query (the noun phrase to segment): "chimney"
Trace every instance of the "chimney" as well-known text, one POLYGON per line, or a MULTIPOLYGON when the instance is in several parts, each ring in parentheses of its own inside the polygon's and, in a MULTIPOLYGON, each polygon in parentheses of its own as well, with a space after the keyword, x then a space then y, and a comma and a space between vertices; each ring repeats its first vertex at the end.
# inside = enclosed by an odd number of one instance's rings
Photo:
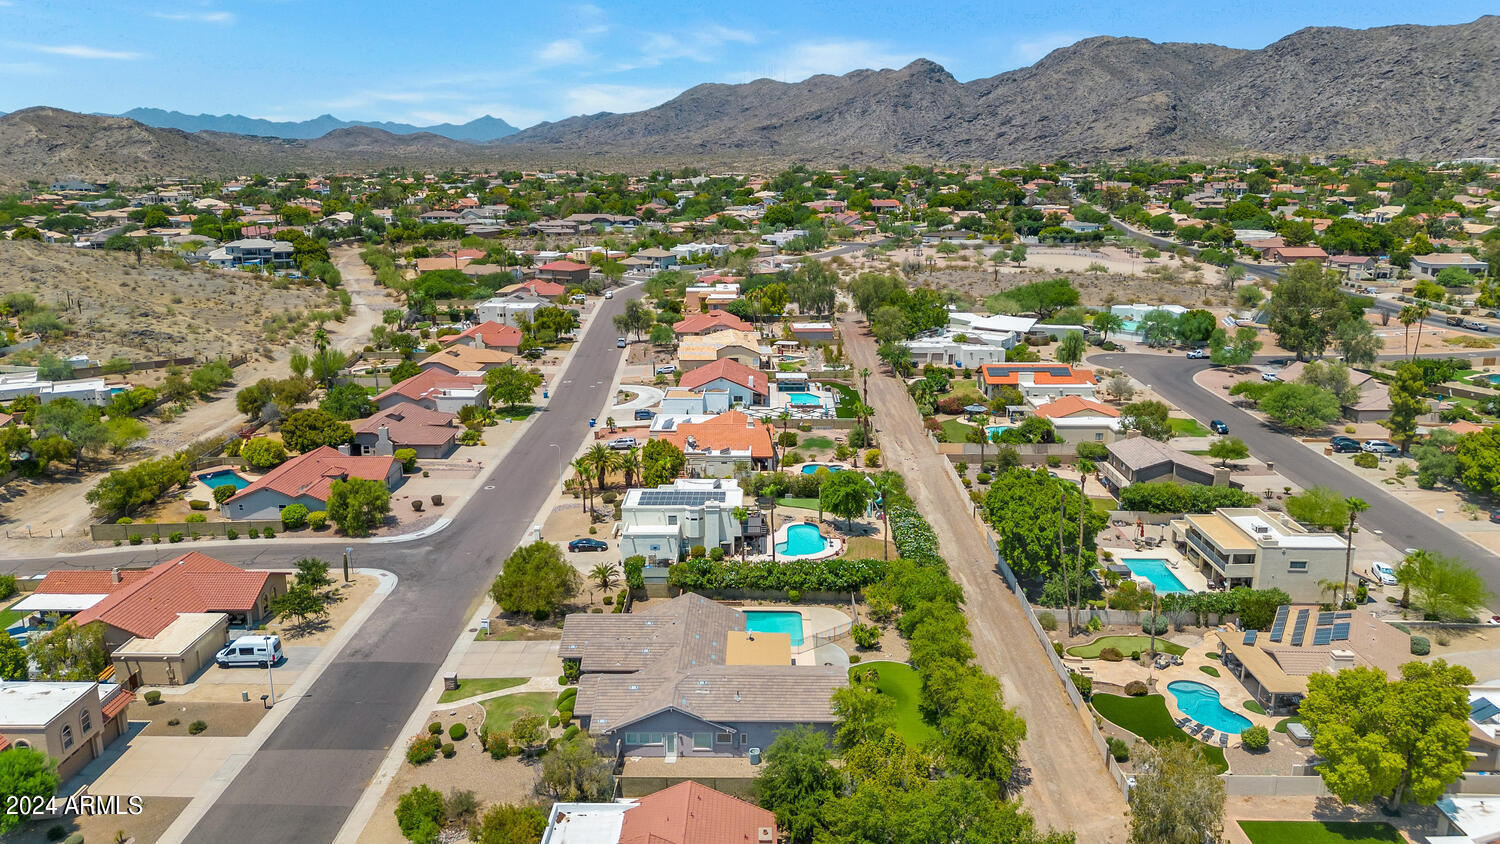
POLYGON ((775 836, 773 827, 759 827, 757 835, 757 844, 774 844, 775 836))
POLYGON ((119 567, 111 568, 111 582, 115 584, 121 583, 121 575, 119 567))

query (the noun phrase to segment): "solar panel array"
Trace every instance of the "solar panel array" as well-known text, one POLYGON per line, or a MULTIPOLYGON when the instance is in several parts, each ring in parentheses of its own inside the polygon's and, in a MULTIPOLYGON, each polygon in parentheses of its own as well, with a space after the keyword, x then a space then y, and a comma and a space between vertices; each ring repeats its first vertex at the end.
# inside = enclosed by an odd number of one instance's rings
POLYGON ((1471 719, 1478 723, 1484 723, 1500 715, 1500 707, 1498 707, 1486 697, 1481 697, 1471 702, 1471 719))
POLYGON ((1270 639, 1275 642, 1280 642, 1283 637, 1290 609, 1290 605, 1283 605, 1278 608, 1270 635, 1270 639))
POLYGON ((1332 632, 1332 628, 1328 627, 1318 627, 1314 632, 1314 636, 1313 645, 1318 646, 1323 646, 1331 643, 1332 632))
POLYGON ((1292 633, 1291 644, 1294 646, 1302 646, 1311 615, 1311 610, 1298 610, 1296 621, 1292 633))
POLYGON ((1317 623, 1318 626, 1325 626, 1333 623, 1335 614, 1330 611, 1328 612, 1321 612, 1318 614, 1317 623))
POLYGON ((1346 641, 1349 639, 1352 626, 1350 622, 1338 622, 1333 625, 1332 630, 1332 641, 1346 641))
POLYGON ((1248 645, 1252 645, 1256 642, 1258 631, 1253 629, 1245 631, 1244 635, 1243 644, 1248 645))
POLYGON ((698 507, 710 501, 726 502, 726 490, 646 490, 641 493, 639 501, 640 506, 675 506, 698 507))

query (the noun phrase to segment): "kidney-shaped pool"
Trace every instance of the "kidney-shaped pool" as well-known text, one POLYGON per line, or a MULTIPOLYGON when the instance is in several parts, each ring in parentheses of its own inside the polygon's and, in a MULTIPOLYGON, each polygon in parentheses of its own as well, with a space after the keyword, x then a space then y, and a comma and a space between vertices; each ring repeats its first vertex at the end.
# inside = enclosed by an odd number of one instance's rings
POLYGON ((1219 692, 1206 684, 1194 681, 1176 681, 1169 684, 1166 689, 1175 697, 1179 710, 1199 723, 1228 734, 1237 735, 1253 724, 1249 719, 1225 708, 1221 702, 1219 692))

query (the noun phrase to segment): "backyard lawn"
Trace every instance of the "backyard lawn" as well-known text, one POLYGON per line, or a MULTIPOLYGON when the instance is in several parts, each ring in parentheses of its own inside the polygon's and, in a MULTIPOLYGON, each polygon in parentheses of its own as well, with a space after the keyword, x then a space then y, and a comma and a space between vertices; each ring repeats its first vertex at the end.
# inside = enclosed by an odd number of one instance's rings
POLYGON ((845 557, 852 559, 881 559, 895 549, 885 546, 883 540, 877 537, 856 536, 847 538, 846 543, 845 557))
POLYGON ((956 419, 944 420, 941 425, 944 442, 955 443, 963 443, 967 442, 968 431, 974 430, 974 426, 961 422, 956 419))
MULTIPOLYGON (((1147 652, 1150 648, 1151 637, 1142 635, 1130 636, 1104 636, 1088 644, 1075 646, 1067 649, 1069 655, 1088 659, 1097 658, 1102 650, 1107 647, 1114 647, 1127 657, 1133 651, 1147 652)), ((1180 655, 1186 652, 1186 648, 1159 637, 1156 641, 1157 652, 1180 655)))
POLYGON ((870 668, 875 668, 879 676, 877 687, 882 693, 891 697, 896 703, 896 730, 914 747, 936 736, 936 730, 922 719, 919 708, 921 682, 915 669, 903 663, 882 661, 850 666, 851 680, 855 673, 870 668))
POLYGON ((459 687, 455 690, 444 690, 439 699, 439 703, 446 703, 485 693, 497 691, 525 684, 529 678, 474 678, 459 681, 459 687))
POLYGON ((1270 821, 1247 821, 1238 821, 1241 829, 1253 844, 1381 844, 1406 841, 1396 829, 1385 823, 1373 822, 1270 821))
POLYGON ((1202 744, 1189 736, 1175 724, 1161 695, 1130 697, 1106 694, 1095 694, 1091 700, 1096 711, 1107 720, 1153 744, 1163 741, 1189 741, 1200 748, 1210 763, 1222 774, 1228 767, 1222 748, 1202 744))
POLYGON ((820 382, 825 387, 839 396, 836 412, 836 418, 854 418, 853 405, 858 399, 858 392, 852 387, 836 382, 820 382))
POLYGON ((811 436, 802 439, 796 447, 800 449, 807 450, 829 451, 833 449, 835 444, 831 438, 823 436, 811 436))
POLYGON ((482 702, 486 714, 485 723, 493 730, 509 730, 513 722, 521 716, 531 714, 545 716, 554 711, 556 704, 556 695, 544 692, 529 692, 493 698, 482 702))
POLYGON ((819 509, 819 498, 808 498, 786 497, 777 500, 783 506, 813 510, 815 511, 819 509))
POLYGON ((1187 437, 1204 437, 1211 436, 1211 432, 1194 419, 1173 418, 1167 419, 1174 436, 1187 437))
POLYGON ((19 620, 26 614, 22 611, 6 608, 8 609, 0 610, 0 631, 2 631, 19 620))

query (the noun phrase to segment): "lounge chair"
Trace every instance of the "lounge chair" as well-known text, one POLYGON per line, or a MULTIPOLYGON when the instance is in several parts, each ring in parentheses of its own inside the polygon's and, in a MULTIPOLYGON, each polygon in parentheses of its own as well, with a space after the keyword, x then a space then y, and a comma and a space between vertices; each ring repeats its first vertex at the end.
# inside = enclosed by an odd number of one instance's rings
POLYGON ((1180 728, 1185 728, 1187 724, 1191 722, 1191 719, 1185 716, 1175 719, 1176 725, 1180 728))
POLYGON ((1201 737, 1204 741, 1211 744, 1214 743, 1216 731, 1210 728, 1204 731, 1201 737))
POLYGON ((1221 733, 1218 740, 1218 743, 1221 748, 1227 748, 1229 743, 1229 735, 1221 733))
POLYGON ((1186 731, 1191 735, 1196 736, 1206 728, 1201 724, 1195 723, 1186 731))

